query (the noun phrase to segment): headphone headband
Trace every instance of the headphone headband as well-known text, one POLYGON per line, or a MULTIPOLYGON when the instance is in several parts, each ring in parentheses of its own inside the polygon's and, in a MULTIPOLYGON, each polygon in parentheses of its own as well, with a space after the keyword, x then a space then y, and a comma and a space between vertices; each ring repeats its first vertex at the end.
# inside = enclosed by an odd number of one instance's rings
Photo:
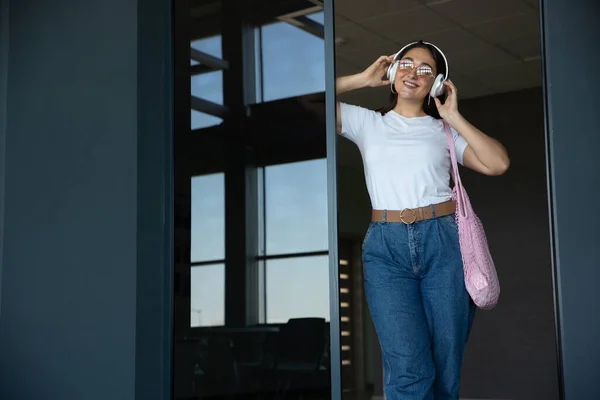
POLYGON ((403 48, 402 47, 400 51, 398 51, 394 57, 394 62, 399 60, 398 59, 398 58, 403 51, 407 48, 415 44, 421 43, 432 46, 434 48, 441 54, 445 64, 446 68, 444 79, 445 81, 448 77, 449 71, 449 67, 446 56, 445 55, 441 50, 441 49, 432 43, 428 42, 418 41, 407 44, 403 48))

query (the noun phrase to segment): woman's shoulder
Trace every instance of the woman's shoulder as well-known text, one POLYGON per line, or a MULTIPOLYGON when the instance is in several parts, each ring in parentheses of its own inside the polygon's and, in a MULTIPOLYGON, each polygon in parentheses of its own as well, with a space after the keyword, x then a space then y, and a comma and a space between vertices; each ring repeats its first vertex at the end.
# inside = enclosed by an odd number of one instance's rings
POLYGON ((371 109, 361 105, 351 104, 346 102, 340 101, 339 103, 343 108, 356 112, 371 113, 375 114, 376 113, 381 115, 381 114, 371 109))
POLYGON ((339 102, 340 108, 340 114, 339 116, 341 123, 340 133, 344 136, 357 143, 361 142, 366 137, 370 137, 382 130, 382 114, 363 106, 348 104, 350 103, 339 102))
POLYGON ((368 108, 364 106, 351 104, 343 102, 340 102, 340 105, 342 114, 346 114, 347 118, 349 116, 362 119, 374 121, 376 120, 380 120, 384 117, 381 112, 368 108))

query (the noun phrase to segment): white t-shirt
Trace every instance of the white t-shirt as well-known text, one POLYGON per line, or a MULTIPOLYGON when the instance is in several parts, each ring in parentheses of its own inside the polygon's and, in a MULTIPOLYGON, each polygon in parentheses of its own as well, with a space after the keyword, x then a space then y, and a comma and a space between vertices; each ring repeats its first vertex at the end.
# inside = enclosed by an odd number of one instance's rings
MULTIPOLYGON (((353 141, 358 147, 363 160, 366 184, 373 209, 401 210, 405 208, 416 208, 446 201, 452 198, 450 180, 451 162, 448 143, 441 120, 429 116, 410 118, 404 117, 394 111, 390 111, 383 116, 377 112, 358 106, 340 103, 342 127, 341 135, 353 141)), ((452 128, 457 160, 462 165, 463 154, 468 144, 462 136, 452 128)))

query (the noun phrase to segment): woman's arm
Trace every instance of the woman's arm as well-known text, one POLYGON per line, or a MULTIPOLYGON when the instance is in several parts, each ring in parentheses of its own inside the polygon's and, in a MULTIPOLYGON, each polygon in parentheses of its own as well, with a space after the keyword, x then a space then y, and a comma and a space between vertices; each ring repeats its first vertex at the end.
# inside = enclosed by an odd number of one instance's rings
POLYGON ((494 176, 504 174, 510 166, 510 160, 506 148, 498 141, 487 135, 467 121, 458 111, 457 102, 457 93, 456 88, 452 82, 449 80, 444 83, 449 94, 443 106, 437 97, 435 100, 438 111, 443 119, 465 139, 468 144, 463 155, 463 165, 469 168, 486 175, 494 176))
POLYGON ((340 94, 354 90, 360 89, 368 87, 368 81, 363 72, 355 74, 336 78, 336 95, 340 95, 340 94))
MULTIPOLYGON (((365 78, 363 72, 358 74, 357 74, 336 78, 336 96, 346 92, 367 87, 367 81, 365 78)), ((341 107, 339 101, 336 101, 336 125, 337 133, 340 134, 342 130, 341 107)))
MULTIPOLYGON (((374 63, 361 73, 337 78, 336 81, 336 95, 355 90, 370 87, 378 87, 388 85, 390 81, 385 79, 387 68, 393 60, 393 56, 380 56, 374 63)), ((337 132, 341 133, 342 128, 340 104, 336 101, 336 118, 337 132)))
POLYGON ((508 169, 510 165, 510 160, 506 149, 500 142, 484 133, 467 121, 462 115, 458 114, 447 121, 449 125, 453 128, 465 139, 468 144, 463 155, 463 165, 478 172, 491 176, 503 175, 508 169))

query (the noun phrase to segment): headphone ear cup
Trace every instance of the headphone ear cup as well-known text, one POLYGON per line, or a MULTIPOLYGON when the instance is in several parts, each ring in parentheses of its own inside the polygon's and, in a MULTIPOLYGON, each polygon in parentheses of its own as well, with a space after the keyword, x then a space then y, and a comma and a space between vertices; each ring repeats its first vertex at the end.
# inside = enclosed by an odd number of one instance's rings
POLYGON ((399 64, 400 63, 396 61, 389 66, 387 72, 387 78, 390 82, 390 86, 392 89, 393 92, 393 87, 395 79, 396 73, 399 64))
POLYGON ((445 90, 444 79, 444 75, 440 74, 438 74, 431 88, 430 92, 430 96, 433 97, 438 97, 443 94, 445 90))

